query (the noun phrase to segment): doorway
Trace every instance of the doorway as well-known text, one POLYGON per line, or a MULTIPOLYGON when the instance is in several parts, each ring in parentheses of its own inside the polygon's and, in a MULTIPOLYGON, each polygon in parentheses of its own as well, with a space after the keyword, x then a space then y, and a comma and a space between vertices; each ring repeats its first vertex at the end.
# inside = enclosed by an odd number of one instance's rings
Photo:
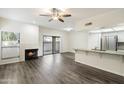
POLYGON ((58 36, 50 36, 44 35, 43 38, 43 55, 53 54, 60 53, 60 37, 58 36))

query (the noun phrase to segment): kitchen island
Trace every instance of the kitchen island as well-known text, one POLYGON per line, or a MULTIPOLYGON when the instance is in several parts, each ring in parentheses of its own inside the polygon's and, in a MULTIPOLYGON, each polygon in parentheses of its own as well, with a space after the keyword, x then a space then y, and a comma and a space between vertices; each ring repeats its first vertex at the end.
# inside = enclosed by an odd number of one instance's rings
POLYGON ((84 64, 100 69, 110 72, 123 76, 124 76, 124 52, 118 51, 103 51, 97 50, 81 49, 75 49, 75 60, 76 62, 80 62, 80 63, 84 64))

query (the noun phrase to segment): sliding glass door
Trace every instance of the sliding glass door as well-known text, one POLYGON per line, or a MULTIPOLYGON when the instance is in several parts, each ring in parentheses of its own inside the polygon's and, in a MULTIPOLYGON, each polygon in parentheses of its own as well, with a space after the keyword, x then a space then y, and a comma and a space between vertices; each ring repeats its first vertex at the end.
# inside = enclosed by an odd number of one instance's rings
POLYGON ((60 37, 56 36, 43 36, 43 55, 52 54, 59 53, 60 51, 60 37))

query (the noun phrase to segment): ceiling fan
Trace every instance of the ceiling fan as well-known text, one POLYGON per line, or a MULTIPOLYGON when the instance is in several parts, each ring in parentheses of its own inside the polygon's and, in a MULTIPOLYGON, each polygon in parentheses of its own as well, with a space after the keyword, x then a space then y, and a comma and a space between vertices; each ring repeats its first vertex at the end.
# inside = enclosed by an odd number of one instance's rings
POLYGON ((50 23, 52 20, 59 20, 60 22, 64 22, 63 16, 64 17, 71 17, 71 14, 67 14, 62 11, 61 9, 57 8, 53 8, 52 7, 51 12, 50 14, 40 14, 40 16, 46 16, 51 17, 49 20, 50 23))

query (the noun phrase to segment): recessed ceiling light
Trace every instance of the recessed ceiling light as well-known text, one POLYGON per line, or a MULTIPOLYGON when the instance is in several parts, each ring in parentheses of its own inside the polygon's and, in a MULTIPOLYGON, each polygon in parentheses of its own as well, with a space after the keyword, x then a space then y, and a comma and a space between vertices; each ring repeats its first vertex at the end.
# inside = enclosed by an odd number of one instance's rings
POLYGON ((118 24, 116 25, 118 26, 124 26, 124 23, 120 23, 118 24))
POLYGON ((66 27, 68 28, 64 28, 64 30, 68 31, 72 31, 74 29, 71 27, 66 27))
POLYGON ((58 20, 58 17, 56 16, 51 17, 54 19, 52 20, 58 20))
POLYGON ((110 32, 115 31, 113 29, 109 28, 105 29, 101 29, 95 30, 90 31, 90 33, 99 33, 106 32, 110 32))
POLYGON ((122 30, 124 30, 124 24, 123 26, 118 26, 112 28, 117 31, 122 30))
POLYGON ((108 29, 101 29, 103 33, 104 32, 112 32, 114 30, 110 28, 106 28, 108 29))
POLYGON ((101 32, 100 29, 98 30, 92 30, 88 32, 90 33, 100 33, 101 32))

